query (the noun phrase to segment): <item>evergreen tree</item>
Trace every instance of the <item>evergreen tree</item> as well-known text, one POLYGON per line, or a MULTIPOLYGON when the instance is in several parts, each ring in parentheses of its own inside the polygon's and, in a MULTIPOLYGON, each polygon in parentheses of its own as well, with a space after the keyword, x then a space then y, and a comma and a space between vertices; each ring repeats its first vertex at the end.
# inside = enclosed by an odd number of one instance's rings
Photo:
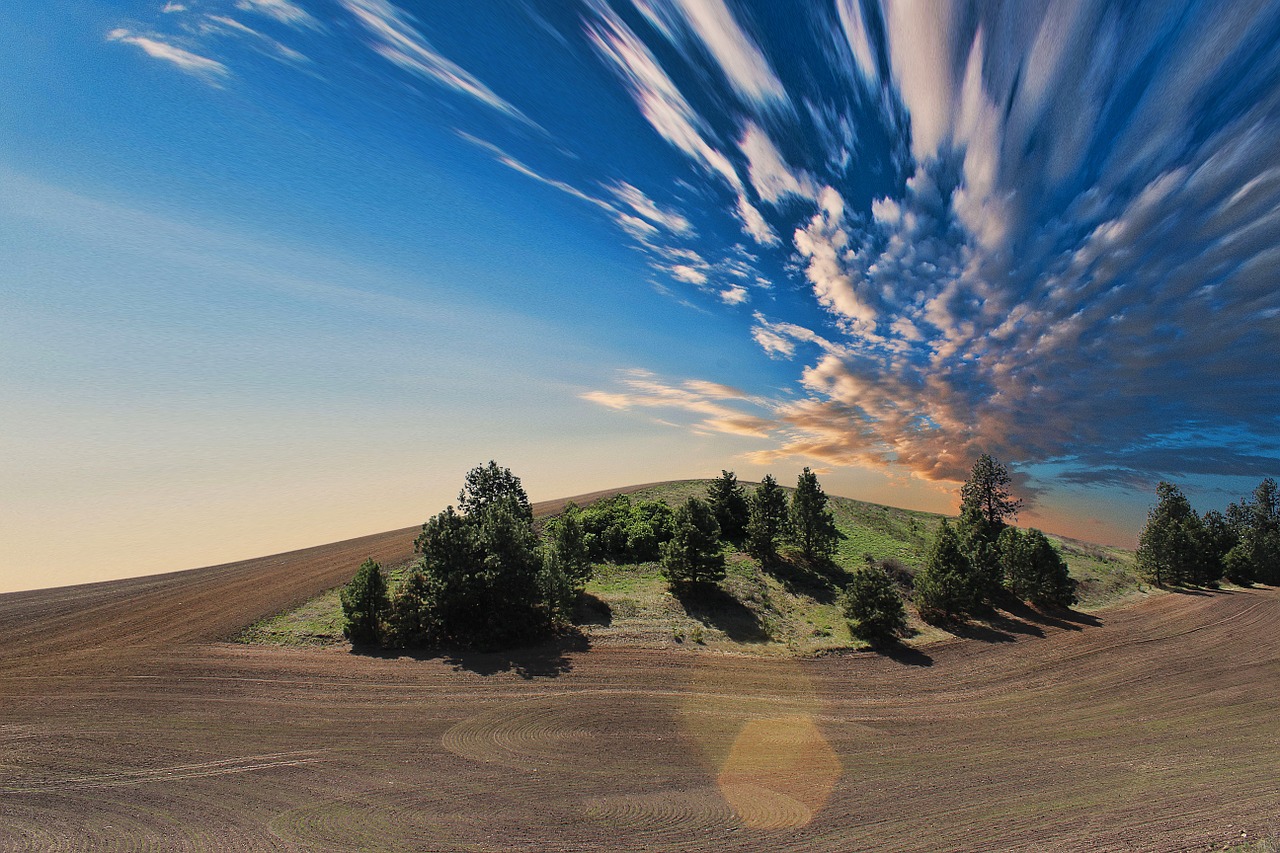
POLYGON ((742 538, 749 521, 749 506, 743 489, 738 483, 734 472, 723 470, 721 476, 711 482, 708 488, 708 502, 715 515, 724 539, 738 543, 742 538))
POLYGON ((982 600, 982 586, 961 546, 957 533, 947 520, 943 519, 930 546, 923 568, 916 574, 914 584, 916 604, 922 618, 931 622, 953 619, 972 609, 982 600))
POLYGON ((377 644, 382 640, 383 627, 389 608, 389 603, 386 584, 378 563, 369 557, 361 565, 353 578, 340 592, 340 599, 345 619, 342 633, 354 644, 377 644))
POLYGON ((519 478, 512 473, 510 469, 500 467, 492 460, 486 465, 473 468, 465 475, 463 487, 458 496, 458 509, 465 515, 475 515, 489 506, 508 499, 515 502, 519 515, 529 522, 533 520, 531 504, 519 478))
POLYGON ((719 547, 720 528, 709 505, 698 498, 691 497, 675 511, 672 538, 662 546, 662 571, 672 586, 719 583, 725 576, 724 560, 719 547))
POLYGON ((854 636, 864 640, 888 638, 904 632, 907 626, 905 609, 894 582, 881 567, 865 566, 856 570, 842 598, 842 609, 854 636))
POLYGON ((1006 467, 989 454, 984 453, 976 461, 966 482, 961 488, 961 505, 957 531, 961 544, 980 583, 984 600, 992 598, 1001 590, 1002 577, 998 539, 1010 520, 1015 518, 1022 505, 1021 500, 1013 497, 1010 487, 1011 479, 1006 467))
POLYGON ((807 466, 798 479, 796 490, 791 501, 790 516, 792 533, 807 560, 828 559, 834 554, 839 537, 831 511, 827 507, 828 499, 815 476, 807 466))
POLYGON ((1147 521, 1139 537, 1136 561, 1139 572, 1150 582, 1158 586, 1193 582, 1197 575, 1197 564, 1200 560, 1200 542, 1203 537, 1201 521, 1182 492, 1175 485, 1162 481, 1157 486, 1157 504, 1149 511, 1147 521))
POLYGON ((777 560, 777 541, 786 534, 788 518, 788 508, 786 494, 771 475, 765 475, 749 498, 749 518, 747 530, 747 551, 762 563, 770 563, 777 560))
POLYGON ((1244 502, 1242 523, 1239 528, 1239 546, 1241 550, 1234 562, 1245 569, 1251 580, 1268 584, 1280 584, 1280 489, 1273 478, 1265 478, 1254 491, 1251 500, 1244 502))
POLYGON ((1069 576, 1067 564, 1042 532, 1033 528, 1024 533, 1013 527, 1006 527, 999 536, 997 550, 1006 588, 1016 597, 1039 606, 1070 606, 1076 602, 1076 581, 1069 576))

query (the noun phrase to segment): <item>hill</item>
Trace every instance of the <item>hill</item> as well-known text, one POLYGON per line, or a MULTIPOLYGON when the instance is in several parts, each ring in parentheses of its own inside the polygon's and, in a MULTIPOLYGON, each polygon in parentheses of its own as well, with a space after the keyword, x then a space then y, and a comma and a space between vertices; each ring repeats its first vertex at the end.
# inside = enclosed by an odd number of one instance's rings
POLYGON ((312 851, 609 850, 697 851, 922 850, 1202 851, 1275 836, 1280 809, 1275 748, 1280 732, 1280 591, 1268 588, 1151 596, 1069 619, 1027 616, 1019 632, 934 644, 891 656, 851 652, 814 658, 705 654, 564 642, 505 654, 365 656, 338 646, 287 648, 221 642, 251 621, 340 581, 364 555, 408 559, 414 529, 223 566, 92 586, 0 595, 0 850, 312 851))
MULTIPOLYGON (((832 496, 829 504, 841 535, 833 566, 815 570, 794 557, 766 571, 754 558, 725 546, 728 574, 718 597, 695 600, 671 594, 656 562, 629 564, 600 563, 578 609, 576 621, 592 643, 599 645, 630 645, 650 648, 699 647, 742 653, 800 655, 860 647, 840 613, 837 598, 853 569, 872 561, 907 579, 921 564, 929 541, 943 516, 832 496)), ((1086 611, 1111 604, 1139 590, 1132 552, 1054 537, 1081 589, 1081 607, 1086 611)), ((241 641, 284 645, 343 644, 341 610, 336 587, 288 612, 258 622, 240 636, 241 641)), ((659 500, 675 506, 691 496, 705 497, 709 480, 685 480, 641 485, 536 504, 535 517, 543 520, 562 511, 570 499, 581 507, 615 494, 627 494, 634 500, 659 500)), ((1028 630, 1028 610, 1018 607, 1012 612, 998 612, 956 630, 966 635, 1007 636, 1028 630)), ((912 617, 909 644, 925 644, 954 635, 912 617)), ((412 558, 383 564, 395 579, 401 577, 412 558)))

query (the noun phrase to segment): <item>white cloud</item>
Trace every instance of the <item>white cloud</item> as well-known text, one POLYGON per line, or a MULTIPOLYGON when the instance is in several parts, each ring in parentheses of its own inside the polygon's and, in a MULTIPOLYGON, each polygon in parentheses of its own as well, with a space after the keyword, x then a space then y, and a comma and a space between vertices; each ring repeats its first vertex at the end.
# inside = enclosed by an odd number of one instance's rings
POLYGON ((726 289, 719 292, 719 298, 727 304, 736 305, 745 302, 749 299, 749 294, 745 287, 737 285, 732 285, 726 289))
POLYGON ((766 246, 778 245, 780 241, 776 233, 764 218, 760 211, 751 204, 744 193, 740 192, 738 196, 736 211, 746 233, 752 237, 758 244, 766 246))
POLYGON ((230 75, 228 68, 220 62, 192 52, 154 37, 138 35, 126 29, 119 28, 107 33, 107 39, 133 45, 141 49, 149 56, 169 62, 185 72, 201 78, 208 82, 213 83, 230 75))
POLYGON ((681 236, 689 236, 693 234, 693 229, 688 219, 673 210, 661 208, 640 190, 626 182, 618 182, 607 188, 620 202, 629 206, 638 214, 652 223, 681 236))
POLYGON ((760 199, 774 204, 788 194, 816 201, 816 191, 813 180, 807 174, 795 172, 784 160, 766 133, 753 122, 747 121, 738 146, 748 161, 748 176, 760 199))
MULTIPOLYGON (((339 0, 342 4, 366 29, 374 38, 373 49, 386 59, 404 69, 475 99, 509 116, 532 126, 538 127, 520 111, 495 93, 474 76, 437 52, 413 26, 407 14, 386 0, 339 0)), ((251 0, 260 4, 264 0, 251 0)), ((271 0, 276 4, 282 0, 271 0)))
POLYGON ((237 0, 236 7, 243 11, 252 11, 272 18, 280 22, 294 26, 318 27, 318 23, 312 15, 290 0, 237 0))
POLYGON ((858 69, 865 81, 873 83, 878 79, 878 68, 873 54, 860 0, 836 0, 837 10, 842 29, 858 69))
POLYGON ((669 40, 675 33, 671 25, 677 18, 698 37, 738 94, 750 103, 760 106, 787 102, 787 92, 759 48, 741 27, 724 0, 649 0, 636 4, 651 20, 659 23, 669 40))

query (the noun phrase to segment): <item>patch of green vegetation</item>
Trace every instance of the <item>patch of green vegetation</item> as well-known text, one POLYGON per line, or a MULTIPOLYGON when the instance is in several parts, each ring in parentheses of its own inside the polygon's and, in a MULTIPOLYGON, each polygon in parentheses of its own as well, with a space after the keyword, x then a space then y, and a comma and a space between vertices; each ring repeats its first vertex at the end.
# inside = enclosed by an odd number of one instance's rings
MULTIPOLYGON (((927 548, 943 516, 831 496, 829 505, 841 536, 831 566, 809 567, 792 549, 783 546, 781 563, 767 568, 731 544, 723 545, 727 573, 719 592, 703 598, 673 595, 656 561, 631 564, 598 563, 579 603, 577 621, 595 644, 696 648, 778 655, 810 655, 832 650, 864 647, 851 634, 839 606, 839 595, 854 570, 871 560, 912 573, 922 565, 927 548)), ((1116 602, 1140 588, 1132 552, 1050 536, 1067 562, 1072 576, 1080 580, 1080 608, 1094 609, 1116 602)), ((343 644, 341 608, 336 588, 289 612, 262 621, 243 631, 240 642, 295 646, 343 644)), ((691 497, 706 497, 708 479, 659 484, 630 494, 632 501, 660 500, 676 506, 691 497)), ((917 643, 950 637, 944 630, 923 624, 909 608, 909 633, 917 643)), ((406 573, 407 565, 388 571, 388 585, 394 588, 406 573)), ((749 492, 756 484, 743 483, 749 492)))

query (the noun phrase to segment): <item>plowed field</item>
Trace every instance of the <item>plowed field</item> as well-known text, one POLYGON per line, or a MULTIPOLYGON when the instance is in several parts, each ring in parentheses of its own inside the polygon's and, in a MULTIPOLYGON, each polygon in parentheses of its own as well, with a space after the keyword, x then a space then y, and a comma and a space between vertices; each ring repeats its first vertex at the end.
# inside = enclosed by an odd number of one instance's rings
POLYGON ((343 581, 366 554, 392 563, 409 555, 414 529, 234 565, 93 586, 0 596, 0 850, 209 850, 213 851, 518 850, 1201 850, 1280 831, 1280 594, 1274 589, 1154 596, 1140 604, 1071 619, 1044 618, 1015 642, 954 641, 887 658, 868 653, 801 661, 617 648, 550 647, 504 656, 370 658, 340 650, 249 647, 225 642, 237 629, 343 581))

